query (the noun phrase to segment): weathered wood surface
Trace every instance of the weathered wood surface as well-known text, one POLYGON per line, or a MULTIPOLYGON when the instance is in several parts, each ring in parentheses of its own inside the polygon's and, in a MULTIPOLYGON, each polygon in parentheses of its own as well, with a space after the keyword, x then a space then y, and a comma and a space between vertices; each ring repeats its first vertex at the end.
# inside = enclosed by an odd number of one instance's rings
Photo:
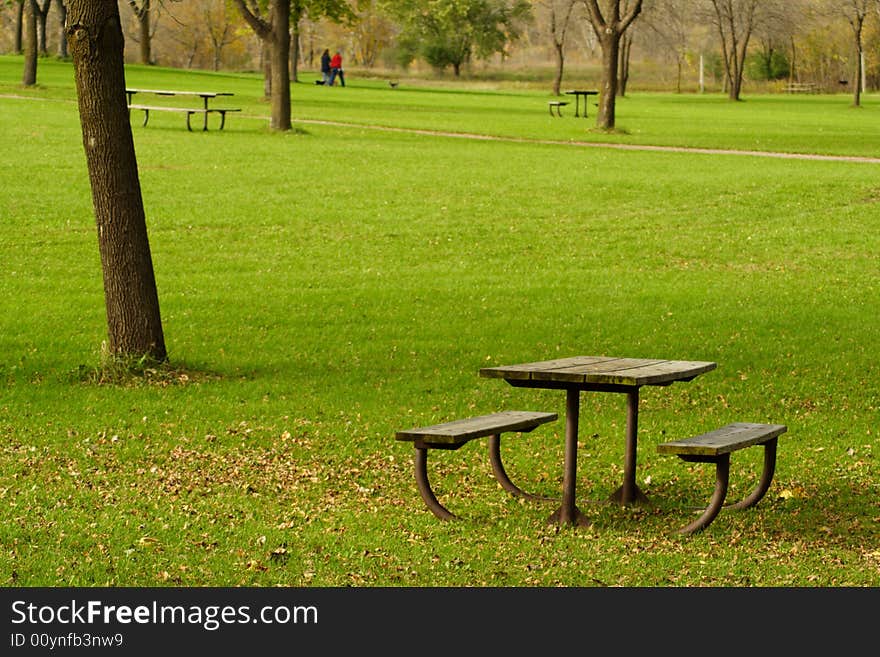
MULTIPOLYGON (((153 106, 147 105, 134 104, 127 106, 131 109, 134 109, 148 111, 160 111, 183 112, 203 114, 211 112, 222 111, 215 109, 193 108, 170 106, 153 106)), ((225 111, 234 111, 232 110, 222 110, 225 111)))
POLYGON ((715 362, 622 358, 591 356, 578 356, 567 358, 516 365, 482 368, 479 375, 491 378, 503 378, 509 381, 542 381, 566 384, 588 384, 634 386, 651 385, 664 385, 677 381, 685 381, 716 368, 715 362))
POLYGON ((193 96, 213 98, 219 96, 230 96, 235 95, 231 92, 219 92, 197 91, 169 90, 140 89, 136 88, 127 88, 126 93, 130 96, 138 93, 145 94, 150 94, 166 96, 193 96))
POLYGON ((783 425, 748 423, 733 423, 718 429, 690 438, 664 443, 657 446, 658 453, 667 454, 705 456, 715 456, 728 453, 758 444, 762 444, 778 436, 787 431, 787 427, 783 425))
POLYGON ((492 414, 461 419, 434 425, 396 432, 396 440, 421 441, 426 443, 449 444, 460 444, 473 439, 497 434, 501 432, 529 432, 542 424, 556 420, 558 415, 554 413, 523 411, 503 411, 492 414))

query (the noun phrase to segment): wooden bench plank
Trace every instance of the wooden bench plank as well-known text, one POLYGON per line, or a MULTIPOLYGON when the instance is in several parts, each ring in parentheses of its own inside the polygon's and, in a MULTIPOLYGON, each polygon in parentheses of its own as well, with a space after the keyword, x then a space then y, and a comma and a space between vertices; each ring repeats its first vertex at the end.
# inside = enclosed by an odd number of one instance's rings
POLYGON ((565 101, 548 101, 548 108, 551 116, 553 116, 553 110, 555 107, 557 116, 561 117, 561 107, 568 105, 569 103, 565 101))
POLYGON ((136 104, 128 105, 128 109, 135 109, 153 111, 165 111, 180 112, 199 113, 203 114, 212 110, 207 110, 203 108, 192 108, 168 106, 156 106, 136 104))
POLYGON ((559 415, 552 413, 521 411, 503 411, 492 414, 461 419, 434 425, 400 431, 396 433, 396 440, 422 441, 428 444, 460 444, 473 439, 496 434, 500 432, 529 432, 544 423, 556 420, 559 415))
POLYGON ((784 433, 788 429, 783 425, 775 425, 748 423, 732 423, 718 429, 690 438, 664 443, 657 446, 657 451, 662 454, 714 456, 728 453, 754 445, 763 443, 784 433))
POLYGON ((775 470, 778 436, 788 430, 785 425, 748 423, 739 422, 690 438, 664 443, 657 446, 657 451, 662 454, 674 454, 684 461, 714 463, 716 471, 716 486, 709 504, 700 517, 680 529, 680 533, 688 535, 704 529, 710 525, 723 507, 728 489, 731 452, 761 444, 764 449, 764 462, 759 482, 748 496, 730 506, 736 509, 745 509, 756 505, 764 496, 771 485, 775 470))
POLYGON ((397 440, 412 441, 415 449, 415 477, 420 494, 427 507, 436 517, 445 520, 457 517, 440 503, 432 489, 427 472, 427 456, 430 449, 455 450, 473 439, 488 436, 490 462, 496 479, 504 489, 514 495, 534 499, 544 499, 526 492, 513 484, 506 472, 500 454, 501 435, 505 432, 528 432, 545 423, 557 419, 557 414, 525 411, 503 411, 492 414, 460 419, 438 424, 396 432, 397 440))

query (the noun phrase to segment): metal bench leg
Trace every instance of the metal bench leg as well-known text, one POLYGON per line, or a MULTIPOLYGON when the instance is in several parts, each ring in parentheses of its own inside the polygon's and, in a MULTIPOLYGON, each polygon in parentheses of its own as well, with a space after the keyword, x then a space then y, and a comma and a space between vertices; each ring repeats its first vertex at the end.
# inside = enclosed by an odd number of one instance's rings
POLYGON ((499 434, 489 436, 489 453, 490 461, 495 478, 505 490, 514 495, 534 500, 542 500, 551 501, 554 499, 535 495, 524 491, 511 482, 507 474, 502 462, 500 454, 500 448, 501 436, 499 434))
POLYGON ((187 112, 187 127, 189 131, 192 131, 191 124, 191 117, 193 114, 193 112, 187 112))
POLYGON ((722 508, 727 493, 729 480, 730 454, 724 454, 715 461, 716 465, 716 484, 714 492, 709 505, 700 517, 694 521, 678 530, 682 534, 688 535, 706 528, 716 517, 722 508))
POLYGON ((457 517, 443 506, 438 500, 432 490, 427 475, 427 449, 416 447, 415 452, 415 476, 420 494, 428 508, 437 517, 442 520, 449 520, 457 517))
POLYGON ((763 468, 760 480, 753 491, 745 498, 739 502, 729 505, 730 508, 739 509, 745 509, 754 506, 764 497, 770 486, 775 472, 775 468, 777 448, 777 438, 774 438, 764 444, 764 459, 763 468))
POLYGON ((221 116, 220 127, 219 125, 219 130, 223 130, 225 123, 225 116, 226 112, 223 110, 219 110, 221 116))
POLYGON ((144 119, 142 125, 142 127, 146 127, 149 117, 149 110, 145 108, 144 113, 144 119))

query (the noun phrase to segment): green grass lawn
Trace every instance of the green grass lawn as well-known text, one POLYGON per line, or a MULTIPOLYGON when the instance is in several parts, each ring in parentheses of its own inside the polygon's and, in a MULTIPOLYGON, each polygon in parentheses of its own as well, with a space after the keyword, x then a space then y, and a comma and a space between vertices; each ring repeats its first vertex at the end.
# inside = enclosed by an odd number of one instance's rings
MULTIPOLYGON (((578 147, 580 141, 880 156, 880 106, 873 95, 857 110, 846 96, 759 96, 734 104, 719 97, 635 93, 618 104, 619 135, 590 132, 594 119, 550 118, 542 92, 388 83, 348 76, 346 89, 316 87, 306 73, 293 90, 294 132, 270 133, 260 77, 129 67, 126 80, 134 87, 234 90, 224 105, 241 107, 222 131, 187 132, 182 116, 158 114, 132 124, 172 373, 124 386, 91 383, 106 332, 97 241, 70 64, 41 59, 38 89, 21 89, 21 57, 0 57, 0 391, 0 581, 1 585, 588 586, 880 586, 880 502, 877 472, 880 234, 880 164, 578 147), (655 506, 631 509, 587 502, 606 497, 622 481, 624 398, 586 394, 582 405, 578 491, 592 526, 575 530, 546 524, 553 505, 518 501, 494 483, 483 443, 431 457, 431 476, 441 500, 464 520, 442 524, 425 509, 415 488, 411 444, 394 441, 395 430, 508 408, 564 412, 561 392, 518 389, 477 375, 481 366, 594 354, 717 361, 718 369, 689 383, 643 390, 638 479, 655 506), (675 533, 712 494, 713 468, 656 455, 656 444, 733 421, 785 423, 774 486, 755 510, 722 513, 705 533, 684 539, 675 533), (466 140, 412 130, 483 134, 509 139, 466 140)), ((507 470, 521 487, 551 496, 562 488, 562 421, 505 442, 507 470)), ((752 489, 760 466, 760 449, 733 456, 730 498, 752 489)))

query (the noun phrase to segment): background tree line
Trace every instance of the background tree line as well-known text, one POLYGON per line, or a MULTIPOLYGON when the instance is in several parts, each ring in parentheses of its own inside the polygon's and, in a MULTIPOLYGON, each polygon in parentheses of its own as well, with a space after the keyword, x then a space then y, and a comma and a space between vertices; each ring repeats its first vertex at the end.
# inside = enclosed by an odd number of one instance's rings
MULTIPOLYGON (((827 91, 852 90, 859 62, 863 59, 865 89, 880 89, 880 3, 872 0, 644 0, 642 12, 620 40, 619 85, 624 94, 631 70, 639 87, 682 91, 697 89, 700 59, 702 55, 705 84, 727 91, 740 71, 746 82, 787 79, 814 82, 827 91), (741 53, 727 57, 734 79, 727 76, 719 15, 723 21, 741 53)), ((568 63, 581 70, 601 65, 602 51, 583 0, 291 0, 291 78, 296 80, 299 69, 316 70, 318 54, 326 47, 342 49, 348 66, 377 72, 413 70, 465 75, 494 70, 524 69, 560 77, 553 86, 557 92, 568 63)), ((126 39, 125 60, 183 68, 260 70, 269 55, 232 0, 118 0, 126 39)), ((28 7, 32 4, 38 56, 68 56, 62 27, 66 12, 63 0, 0 0, 0 53, 24 52, 28 7)), ((268 12, 268 0, 245 3, 268 12)), ((615 2, 625 9, 628 1, 615 2)), ((600 8, 611 3, 600 0, 600 8)))

